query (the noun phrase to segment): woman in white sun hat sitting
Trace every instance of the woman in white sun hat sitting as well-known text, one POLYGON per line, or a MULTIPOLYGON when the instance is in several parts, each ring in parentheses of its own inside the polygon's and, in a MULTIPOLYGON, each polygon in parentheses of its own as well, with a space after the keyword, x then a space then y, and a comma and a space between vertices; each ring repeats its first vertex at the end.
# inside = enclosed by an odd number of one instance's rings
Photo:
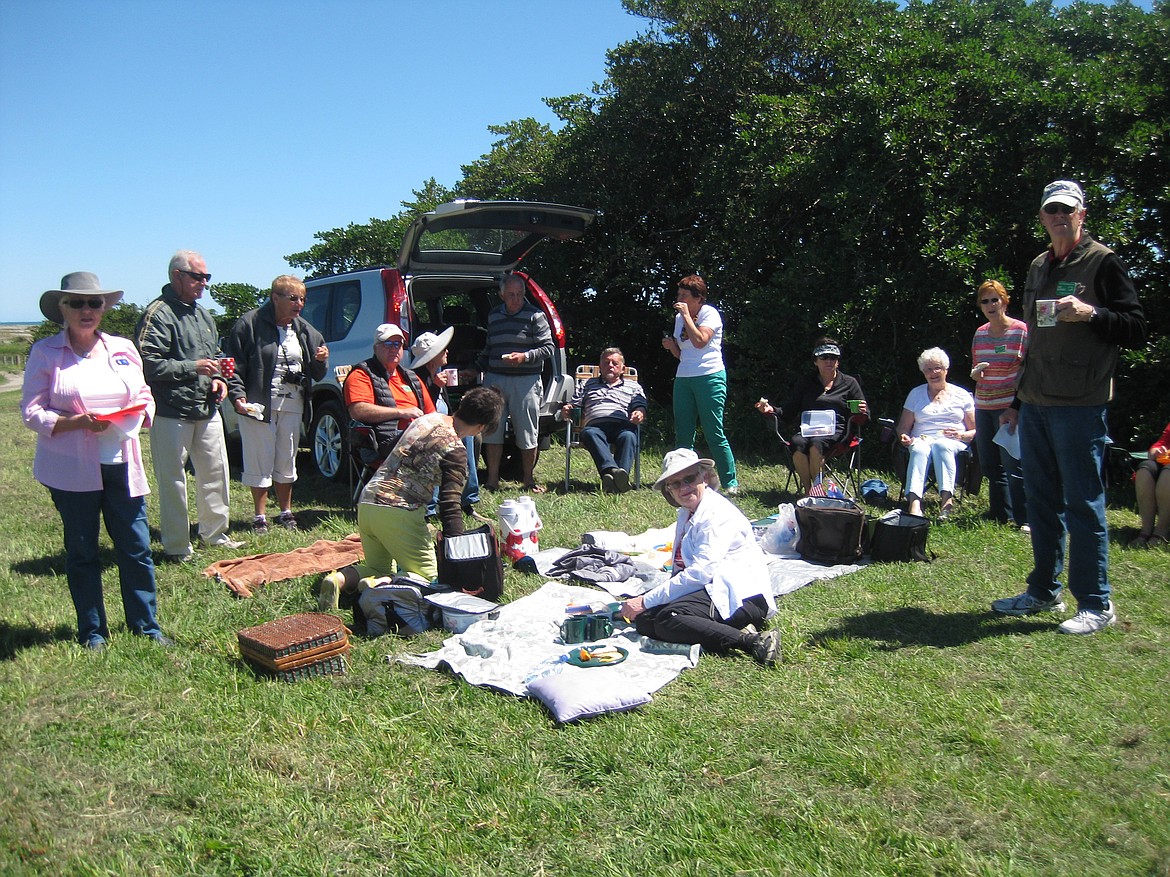
POLYGON ((705 650, 721 653, 744 651, 766 666, 778 660, 780 637, 778 631, 759 632, 757 628, 776 611, 765 557, 754 536, 750 523, 734 504, 718 492, 719 482, 712 459, 699 458, 691 449, 676 449, 665 455, 662 474, 653 485, 678 512, 674 543, 673 575, 668 582, 622 603, 621 613, 642 635, 669 642, 702 645, 705 650))

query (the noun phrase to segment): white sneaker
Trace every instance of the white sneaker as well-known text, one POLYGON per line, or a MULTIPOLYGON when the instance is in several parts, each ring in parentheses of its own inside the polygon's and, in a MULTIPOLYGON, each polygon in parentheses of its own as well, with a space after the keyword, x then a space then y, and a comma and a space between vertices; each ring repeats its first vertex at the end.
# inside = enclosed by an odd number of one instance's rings
POLYGON ((325 576, 320 583, 318 597, 318 609, 323 612, 336 611, 339 607, 339 596, 345 582, 344 572, 336 571, 325 576))
POLYGON ((216 542, 208 543, 208 547, 235 550, 244 546, 245 542, 231 539, 230 537, 225 536, 216 542))
POLYGON ((1059 625, 1058 632, 1066 634, 1079 634, 1083 635, 1092 634, 1116 623, 1116 615, 1111 600, 1103 610, 1091 609, 1081 609, 1071 618, 1059 625))
POLYGON ((998 614, 1016 616, 1026 616, 1046 611, 1061 612, 1065 611, 1065 603, 1058 597, 1050 601, 1041 601, 1026 592, 1014 597, 1004 598, 993 601, 991 605, 992 610, 998 614))

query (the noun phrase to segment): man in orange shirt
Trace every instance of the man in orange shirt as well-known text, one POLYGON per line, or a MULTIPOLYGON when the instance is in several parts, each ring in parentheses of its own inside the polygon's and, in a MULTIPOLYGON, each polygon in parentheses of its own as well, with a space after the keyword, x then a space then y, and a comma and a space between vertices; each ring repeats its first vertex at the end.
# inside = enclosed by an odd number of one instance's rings
POLYGON ((387 323, 379 326, 375 333, 374 356, 354 366, 345 380, 343 391, 348 414, 354 420, 373 427, 377 443, 377 452, 371 451, 368 460, 362 459, 369 466, 383 461, 398 439, 414 419, 435 411, 434 405, 423 383, 413 372, 400 365, 406 337, 399 326, 387 323))

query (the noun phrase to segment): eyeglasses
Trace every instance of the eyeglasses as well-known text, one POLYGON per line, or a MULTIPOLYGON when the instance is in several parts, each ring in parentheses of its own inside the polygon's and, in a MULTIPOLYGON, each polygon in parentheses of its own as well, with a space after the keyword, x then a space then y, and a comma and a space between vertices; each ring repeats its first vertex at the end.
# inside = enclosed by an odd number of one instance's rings
POLYGON ((1047 214, 1051 215, 1062 214, 1067 215, 1071 214, 1077 210, 1077 208, 1067 205, 1058 203, 1053 203, 1044 206, 1043 211, 1047 214))
POLYGON ((80 310, 87 308, 94 310, 103 310, 105 303, 104 299, 76 299, 64 300, 61 303, 75 310, 80 310))
POLYGON ((196 281, 203 283, 209 283, 212 275, 208 273, 198 273, 182 269, 178 269, 180 273, 186 275, 196 281))
POLYGON ((702 472, 697 472, 677 479, 665 482, 664 486, 671 491, 676 491, 683 487, 690 486, 699 481, 702 476, 702 472))
POLYGON ((382 341, 378 343, 390 349, 399 349, 403 347, 403 341, 395 338, 394 340, 382 341))
POLYGON ((980 299, 980 305, 987 305, 997 303, 1001 300, 997 297, 991 297, 993 298, 980 299))
POLYGON ((306 300, 304 296, 298 296, 281 294, 277 293, 276 296, 287 301, 295 303, 304 303, 306 300))

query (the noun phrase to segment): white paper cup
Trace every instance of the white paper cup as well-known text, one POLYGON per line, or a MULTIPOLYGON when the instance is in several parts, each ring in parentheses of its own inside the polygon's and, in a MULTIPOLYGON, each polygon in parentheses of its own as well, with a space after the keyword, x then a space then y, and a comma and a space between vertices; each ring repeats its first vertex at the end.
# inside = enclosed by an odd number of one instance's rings
POLYGON ((459 370, 456 368, 448 368, 443 370, 447 376, 447 380, 446 387, 454 387, 459 385, 459 370))

